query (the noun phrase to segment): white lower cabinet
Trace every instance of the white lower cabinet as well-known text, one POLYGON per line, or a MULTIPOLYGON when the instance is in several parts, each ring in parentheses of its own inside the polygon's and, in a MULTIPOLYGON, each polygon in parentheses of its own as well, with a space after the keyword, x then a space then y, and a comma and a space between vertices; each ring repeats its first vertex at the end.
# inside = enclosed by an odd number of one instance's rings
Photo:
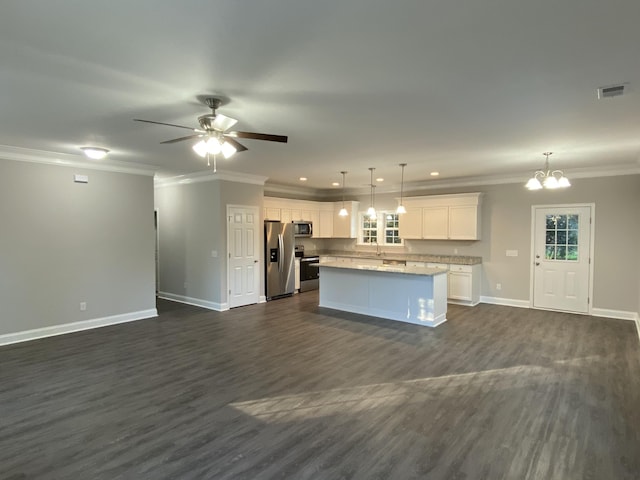
POLYGON ((458 303, 466 305, 475 305, 479 303, 480 283, 480 265, 455 265, 453 264, 449 266, 448 281, 448 299, 453 303, 458 303))

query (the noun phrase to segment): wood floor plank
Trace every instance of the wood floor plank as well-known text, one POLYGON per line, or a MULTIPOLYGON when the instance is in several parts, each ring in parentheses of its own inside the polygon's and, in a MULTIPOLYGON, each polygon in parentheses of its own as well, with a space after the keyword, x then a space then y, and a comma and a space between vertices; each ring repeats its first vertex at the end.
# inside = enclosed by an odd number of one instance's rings
POLYGON ((319 308, 317 291, 220 313, 159 299, 159 318, 0 347, 0 478, 5 479, 368 479, 617 479, 640 479, 640 345, 632 322, 482 304, 472 308, 449 305, 448 322, 433 329, 319 308))

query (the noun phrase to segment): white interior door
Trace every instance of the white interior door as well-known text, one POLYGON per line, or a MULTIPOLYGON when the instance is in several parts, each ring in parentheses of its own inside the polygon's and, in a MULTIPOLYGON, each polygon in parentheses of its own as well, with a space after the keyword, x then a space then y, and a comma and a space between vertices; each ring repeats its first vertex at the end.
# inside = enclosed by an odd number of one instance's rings
POLYGON ((259 245, 259 237, 260 231, 258 207, 227 206, 228 230, 228 264, 229 304, 230 308, 251 304, 258 303, 259 297, 260 264, 259 245))
POLYGON ((591 281, 590 257, 592 241, 591 206, 547 206, 543 207, 534 207, 533 290, 533 307, 537 308, 582 313, 589 313, 589 296, 591 281))

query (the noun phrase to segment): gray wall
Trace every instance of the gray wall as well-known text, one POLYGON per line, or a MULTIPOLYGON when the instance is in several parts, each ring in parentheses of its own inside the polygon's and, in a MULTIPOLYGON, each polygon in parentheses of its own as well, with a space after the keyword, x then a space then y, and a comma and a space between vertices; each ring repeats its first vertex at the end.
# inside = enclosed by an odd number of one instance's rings
MULTIPOLYGON (((599 308, 636 312, 640 311, 638 296, 640 289, 640 250, 638 246, 640 242, 640 174, 596 179, 574 179, 569 189, 552 191, 545 190, 532 192, 527 190, 520 184, 497 185, 437 190, 417 193, 408 191, 407 196, 470 192, 484 192, 482 211, 482 239, 478 241, 433 241, 421 240, 407 241, 405 247, 400 249, 387 248, 388 251, 415 253, 455 254, 479 256, 483 257, 483 277, 481 295, 528 301, 530 291, 531 205, 582 203, 595 203, 594 297, 592 306, 599 308), (518 250, 519 257, 505 257, 506 249, 518 250), (502 283, 502 291, 495 290, 496 283, 502 283)), ((355 240, 307 240, 307 248, 322 248, 365 251, 367 247, 356 246, 355 240)), ((395 209, 397 194, 376 195, 376 207, 380 209, 395 209)), ((349 199, 360 200, 361 209, 365 211, 369 204, 369 195, 349 199)))
POLYGON ((0 335, 151 309, 155 309, 154 272, 153 179, 149 176, 105 172, 60 166, 0 160, 0 335), (89 184, 73 183, 73 174, 89 175, 89 184), (87 311, 80 311, 80 302, 87 302, 87 311))
MULTIPOLYGON (((156 187, 156 205, 159 221, 159 291, 221 305, 227 302, 227 249, 226 208, 228 204, 258 207, 260 218, 262 214, 263 187, 259 185, 216 180, 210 181, 156 187), (217 257, 212 257, 212 251, 217 251, 217 257)), ((261 291, 265 290, 261 283, 261 291)))

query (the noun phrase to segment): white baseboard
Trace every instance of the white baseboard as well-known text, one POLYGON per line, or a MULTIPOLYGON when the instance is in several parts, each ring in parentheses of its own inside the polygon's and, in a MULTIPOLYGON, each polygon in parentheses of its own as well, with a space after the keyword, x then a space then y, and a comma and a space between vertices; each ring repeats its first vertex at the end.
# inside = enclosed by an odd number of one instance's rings
POLYGON ((157 309, 151 309, 133 312, 105 317, 46 327, 8 334, 0 335, 0 345, 5 345, 29 341, 41 338, 55 336, 80 331, 108 326, 123 323, 150 318, 158 316, 157 309))
MULTIPOLYGON (((638 328, 639 335, 640 337, 640 320, 638 320, 639 314, 635 312, 623 311, 610 309, 596 308, 592 308, 591 314, 592 316, 627 320, 635 321, 638 328)), ((480 296, 480 302, 490 304, 509 306, 521 308, 531 308, 529 300, 518 300, 505 298, 480 296)))
POLYGON ((259 298, 259 302, 257 303, 266 303, 266 296, 261 296, 259 298))
POLYGON ((158 292, 157 296, 160 298, 200 307, 212 310, 219 311, 225 311, 230 309, 228 303, 223 303, 211 302, 206 300, 190 297, 175 294, 166 292, 158 292))
POLYGON ((529 300, 521 300, 505 298, 496 297, 480 296, 480 303, 484 303, 498 305, 509 306, 521 308, 530 308, 530 304, 529 300))
POLYGON ((617 310, 597 308, 593 308, 591 314, 592 316, 618 319, 635 321, 637 316, 636 312, 621 311, 617 310))

